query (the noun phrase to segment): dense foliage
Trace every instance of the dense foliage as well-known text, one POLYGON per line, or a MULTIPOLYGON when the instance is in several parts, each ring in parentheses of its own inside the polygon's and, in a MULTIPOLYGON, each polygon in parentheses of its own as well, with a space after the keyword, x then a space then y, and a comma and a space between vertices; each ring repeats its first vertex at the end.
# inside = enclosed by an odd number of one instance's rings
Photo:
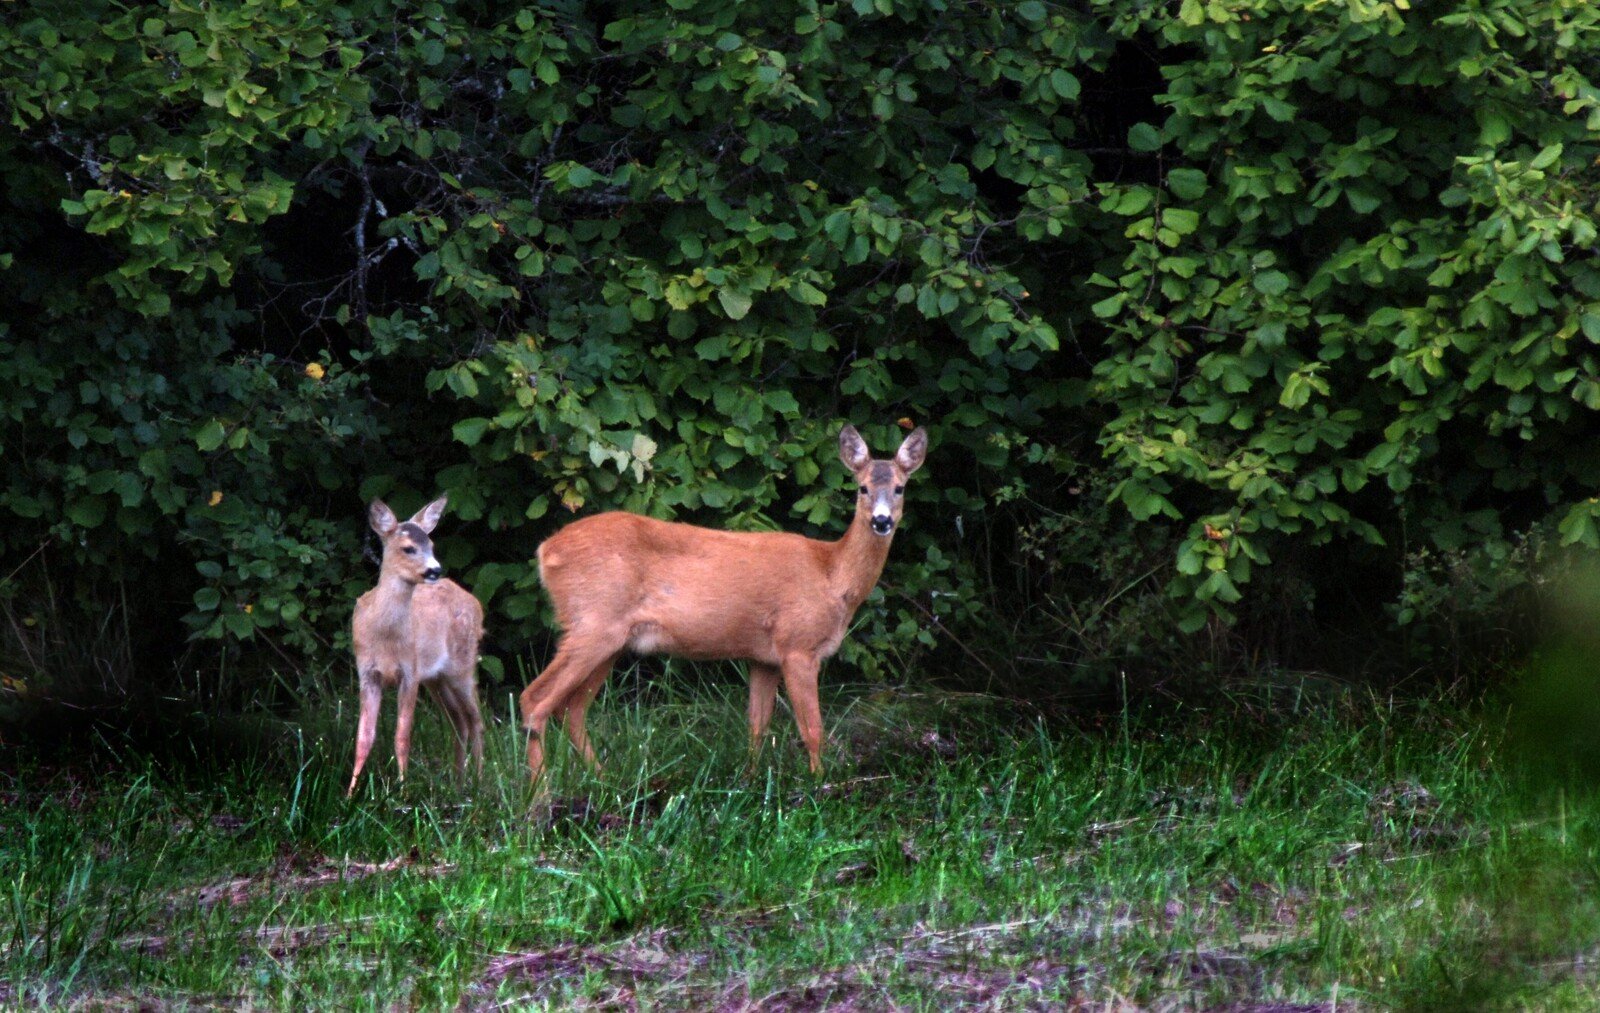
POLYGON ((10 611, 47 581, 78 609, 120 599, 145 635, 264 641, 290 663, 340 647, 350 602, 372 571, 361 555, 363 499, 383 494, 404 510, 447 491, 442 557, 490 606, 491 639, 516 651, 543 625, 531 550, 570 513, 621 507, 720 525, 839 532, 848 510, 832 448, 839 423, 851 418, 882 451, 911 423, 931 427, 930 469, 915 483, 887 594, 853 642, 855 663, 950 636, 973 659, 1012 621, 1048 662, 1099 635, 1106 644, 1230 618, 1264 569, 1303 581, 1296 604, 1315 605, 1334 561, 1359 564, 1397 602, 1408 552, 1475 548, 1494 560, 1524 531, 1559 522, 1561 540, 1598 546, 1600 271, 1594 264, 1600 13, 1582 1, 1486 0, 1440 13, 1397 2, 943 3, 399 4, 377 0, 140 5, 76 2, 11 4, 0 15, 1 172, 0 288, 0 509, 10 611))

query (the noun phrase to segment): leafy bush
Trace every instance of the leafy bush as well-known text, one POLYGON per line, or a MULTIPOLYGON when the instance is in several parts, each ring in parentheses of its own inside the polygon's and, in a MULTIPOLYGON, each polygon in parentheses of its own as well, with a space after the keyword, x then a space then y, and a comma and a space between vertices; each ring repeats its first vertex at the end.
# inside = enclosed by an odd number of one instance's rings
POLYGON ((0 36, 5 215, 0 216, 0 384, 7 390, 0 495, 7 558, 41 547, 75 575, 86 608, 103 581, 136 581, 141 628, 233 643, 264 640, 289 664, 343 650, 346 609, 363 582, 361 501, 382 494, 403 510, 442 489, 452 497, 442 559, 489 603, 491 636, 513 649, 542 627, 532 548, 571 512, 619 507, 720 525, 839 532, 849 507, 837 490, 832 438, 847 417, 888 448, 902 425, 929 423, 936 445, 887 580, 846 658, 867 668, 938 646, 1001 671, 1060 636, 1074 599, 1107 600, 1129 575, 1082 558, 1024 564, 1031 551, 1088 552, 1058 520, 1091 516, 1097 549, 1148 568, 1169 597, 1114 621, 1157 642, 1234 616, 1256 570, 1274 563, 1314 604, 1328 550, 1382 576, 1374 593, 1398 594, 1404 544, 1454 550, 1556 518, 1564 540, 1600 546, 1592 411, 1600 402, 1600 277, 1594 264, 1595 12, 1587 4, 1494 0, 1442 16, 1374 0, 1335 5, 1097 0, 1087 6, 852 3, 539 5, 237 2, 131 8, 81 0, 17 4, 0 36), (995 615, 1055 615, 995 638, 995 615), (1083 488, 1126 514, 1082 505, 1083 488))
POLYGON ((1185 0, 1174 19, 1159 9, 1102 4, 1120 36, 1148 39, 1163 56, 1165 122, 1130 132, 1129 143, 1162 157, 1160 184, 1109 188, 1101 208, 1127 221, 1125 247, 1093 280, 1104 294, 1093 307, 1110 332, 1095 366, 1095 392, 1116 406, 1099 439, 1122 483, 1114 492, 1136 519, 1187 525, 1172 591, 1227 612, 1253 571, 1287 544, 1321 545, 1346 536, 1383 548, 1409 535, 1449 551, 1485 539, 1505 539, 1523 523, 1557 512, 1565 541, 1600 546, 1591 491, 1600 480, 1593 410, 1599 406, 1600 272, 1592 258, 1600 93, 1593 87, 1595 10, 1587 4, 1493 2, 1435 17, 1402 3, 1354 2, 1335 11, 1185 0))

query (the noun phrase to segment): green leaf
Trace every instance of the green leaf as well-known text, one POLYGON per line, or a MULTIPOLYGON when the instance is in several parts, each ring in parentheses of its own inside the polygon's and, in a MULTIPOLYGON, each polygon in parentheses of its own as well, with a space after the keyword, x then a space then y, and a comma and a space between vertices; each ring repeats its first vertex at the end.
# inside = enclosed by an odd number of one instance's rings
POLYGON ((1052 90, 1061 98, 1069 101, 1078 98, 1080 93, 1080 83, 1074 75, 1062 68, 1056 68, 1050 72, 1050 82, 1052 90))
POLYGON ((1511 125, 1508 119, 1499 109, 1485 105, 1477 108, 1477 117, 1480 129, 1478 139, 1480 144, 1492 148, 1499 147, 1511 138, 1511 125))
POLYGON ((796 281, 790 288, 790 292, 796 300, 806 305, 821 306, 827 304, 827 297, 825 293, 810 283, 803 281, 796 281))
POLYGON ((1167 171, 1167 187, 1178 199, 1193 200, 1205 195, 1208 185, 1206 174, 1201 170, 1190 168, 1178 168, 1167 171))
POLYGON ((213 452, 221 446, 227 435, 227 431, 219 420, 213 419, 200 425, 192 434, 198 449, 203 452, 213 452))
POLYGON ((1137 216, 1150 207, 1154 200, 1154 195, 1150 187, 1142 186, 1134 186, 1114 193, 1102 203, 1102 209, 1108 212, 1128 217, 1137 216))
POLYGON ((1308 403, 1312 388, 1303 374, 1297 372, 1290 375, 1278 400, 1280 405, 1291 410, 1300 408, 1308 403))
POLYGON ((1576 504, 1569 508, 1558 525, 1561 546, 1582 544, 1591 548, 1600 548, 1600 532, 1595 525, 1595 503, 1591 500, 1576 504))
POLYGON ((33 497, 19 494, 11 494, 4 498, 13 513, 23 518, 36 518, 42 515, 44 511, 43 504, 37 499, 33 497))
POLYGON ((1289 122, 1293 120, 1298 110, 1293 104, 1272 96, 1263 96, 1262 101, 1262 108, 1270 118, 1278 122, 1289 122))
POLYGON ((94 496, 76 498, 68 506, 65 512, 67 519, 80 528, 91 529, 98 527, 105 519, 107 511, 106 501, 102 497, 94 496))
POLYGON ((764 394, 764 399, 768 407, 783 415, 792 415, 800 412, 800 404, 793 394, 786 390, 773 390, 764 394))
POLYGON ((695 344, 695 353, 698 358, 708 361, 726 357, 731 353, 732 343, 728 334, 722 333, 716 333, 703 338, 695 344))
POLYGON ((1117 315, 1122 309, 1127 297, 1126 293, 1120 292, 1094 303, 1090 308, 1093 314, 1098 317, 1109 318, 1117 315))
POLYGON ((1359 187, 1346 189, 1345 194, 1352 208, 1360 214, 1370 214, 1377 210, 1382 204, 1381 198, 1377 195, 1359 187))
POLYGON ((1189 209, 1168 207, 1162 211, 1162 225, 1181 236, 1194 233, 1199 226, 1200 220, 1198 212, 1189 209))
POLYGON ((1203 555, 1197 548, 1195 543, 1191 542, 1183 545, 1179 550, 1176 565, 1178 573, 1190 576, 1197 576, 1202 572, 1204 559, 1203 555))
POLYGON ((1263 294, 1271 296, 1278 296, 1283 294, 1288 290, 1290 283, 1288 276, 1282 272, 1273 270, 1261 272, 1255 275, 1251 282, 1255 289, 1263 294))
POLYGON ((1140 122, 1129 128, 1128 135, 1128 145, 1133 151, 1142 152, 1153 152, 1161 148, 1161 138, 1159 130, 1148 123, 1140 122))
POLYGON ((1541 170, 1546 169, 1558 162, 1563 152, 1563 144, 1557 143, 1548 146, 1541 150, 1535 158, 1529 163, 1531 168, 1541 170))
POLYGON ((717 290, 718 300, 727 316, 733 320, 741 320, 749 313, 753 302, 751 295, 747 292, 724 287, 717 290))
POLYGON ((1365 464, 1370 471, 1381 472, 1396 460, 1402 448, 1401 444, 1391 441, 1378 444, 1369 451, 1365 459, 1365 464))
POLYGON ((452 427, 453 438, 458 442, 468 446, 478 445, 493 424, 490 418, 474 417, 457 421, 452 427))
POLYGON ((1592 343, 1600 344, 1600 312, 1586 311, 1580 315, 1580 326, 1585 337, 1592 343))

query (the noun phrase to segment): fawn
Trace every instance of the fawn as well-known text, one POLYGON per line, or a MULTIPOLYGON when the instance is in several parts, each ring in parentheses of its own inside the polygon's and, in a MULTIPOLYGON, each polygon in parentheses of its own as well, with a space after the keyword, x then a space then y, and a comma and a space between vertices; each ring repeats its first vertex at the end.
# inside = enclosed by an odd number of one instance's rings
POLYGON ((814 773, 820 772, 823 734, 817 686, 820 663, 836 651, 856 610, 877 583, 902 511, 905 481, 924 463, 928 440, 922 427, 910 433, 890 460, 875 460, 857 430, 846 424, 839 436, 839 454, 858 486, 854 519, 844 536, 834 543, 783 532, 731 532, 663 521, 624 512, 608 512, 576 521, 543 542, 537 552, 540 575, 563 631, 554 659, 519 697, 523 724, 529 732, 528 763, 536 784, 544 766, 543 736, 550 716, 561 713, 568 736, 587 764, 597 766, 585 723, 587 710, 621 652, 662 653, 698 660, 748 659, 750 749, 754 758, 772 714, 781 677, 814 773))
POLYGON ((450 579, 442 579, 443 570, 435 558, 430 536, 447 504, 446 496, 429 503, 408 521, 401 524, 388 506, 376 499, 369 505, 369 522, 384 544, 378 585, 358 598, 353 617, 354 650, 360 687, 360 705, 355 764, 347 795, 352 796, 373 744, 383 688, 399 686, 395 752, 401 781, 406 774, 414 712, 419 689, 425 683, 455 728, 457 772, 466 774, 468 746, 481 774, 483 725, 476 696, 475 669, 483 626, 483 609, 475 596, 450 579))

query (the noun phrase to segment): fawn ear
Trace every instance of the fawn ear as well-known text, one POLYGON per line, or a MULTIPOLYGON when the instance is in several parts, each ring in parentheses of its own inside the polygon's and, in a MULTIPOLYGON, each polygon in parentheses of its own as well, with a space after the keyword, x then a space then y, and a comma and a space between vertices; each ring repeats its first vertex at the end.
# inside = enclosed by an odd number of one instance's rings
POLYGON ((923 427, 918 427, 907 436, 897 451, 895 457, 896 464, 908 475, 916 471, 924 462, 927 449, 927 436, 923 427))
POLYGON ((839 451, 842 462, 853 472, 859 471, 871 461, 870 451, 862 438, 852 425, 847 424, 842 429, 839 438, 839 451))
POLYGON ((431 534, 439 521, 447 504, 447 496, 442 496, 422 508, 411 520, 426 532, 431 534))
POLYGON ((397 518, 390 508, 379 499, 373 499, 369 506, 369 521, 373 530, 382 538, 387 538, 394 530, 398 524, 397 518))

